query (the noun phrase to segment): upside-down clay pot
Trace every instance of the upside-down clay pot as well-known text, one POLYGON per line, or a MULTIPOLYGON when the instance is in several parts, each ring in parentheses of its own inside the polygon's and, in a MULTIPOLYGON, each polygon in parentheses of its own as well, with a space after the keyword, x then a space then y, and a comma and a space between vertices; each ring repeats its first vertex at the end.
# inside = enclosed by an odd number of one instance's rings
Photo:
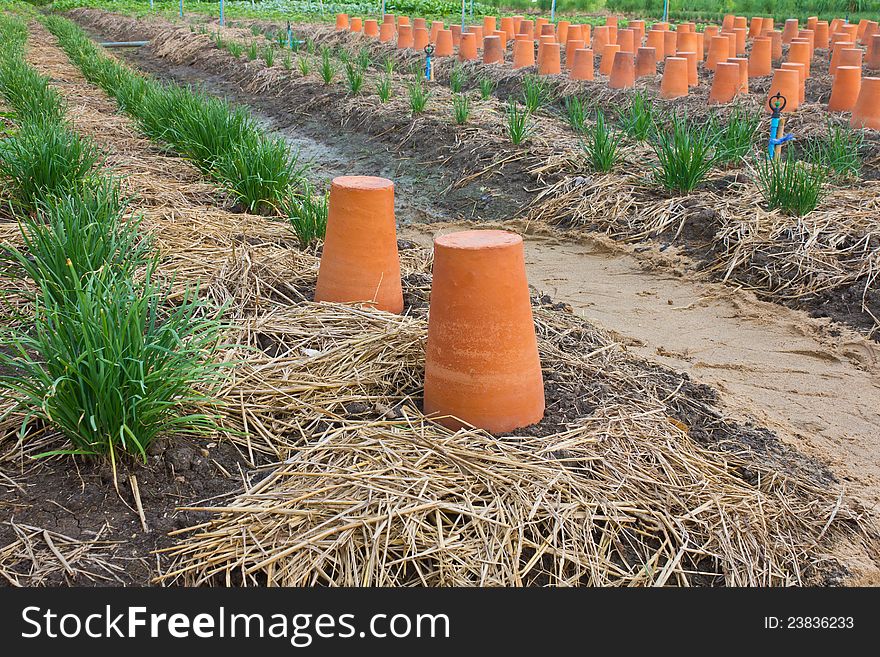
POLYGON ((475 34, 478 45, 482 43, 483 36, 484 38, 483 29, 482 25, 473 25, 469 27, 469 31, 475 34))
POLYGON ((839 30, 838 29, 843 22, 843 20, 839 18, 835 18, 831 20, 829 33, 833 35, 839 30))
POLYGON ((662 98, 669 99, 686 96, 688 95, 688 77, 687 62, 686 58, 680 57, 667 57, 665 63, 660 89, 660 94, 662 98))
POLYGON ((585 41, 583 31, 583 25, 579 24, 573 24, 568 27, 565 43, 566 45, 569 41, 576 40, 585 41))
POLYGON ((722 31, 729 30, 733 28, 734 24, 734 17, 731 13, 723 16, 722 25, 722 31))
POLYGON ((752 17, 749 26, 749 30, 748 34, 749 38, 753 38, 757 37, 760 33, 762 25, 763 19, 760 17, 752 17))
POLYGON ((511 17, 502 17, 500 23, 500 29, 506 33, 505 41, 507 42, 513 40, 515 35, 514 19, 511 17))
POLYGON ((770 30, 767 34, 771 39, 771 55, 773 60, 781 60, 783 55, 782 40, 782 35, 780 31, 776 30, 770 30))
POLYGON ((543 54, 539 63, 539 67, 538 71, 539 75, 553 75, 561 73, 560 46, 558 43, 553 43, 545 42, 543 45, 543 54))
POLYGON ((865 31, 860 40, 863 45, 869 45, 874 35, 880 34, 880 24, 876 21, 869 21, 865 31))
POLYGON ((530 38, 530 39, 534 39, 535 31, 534 23, 530 20, 522 19, 519 25, 518 29, 517 34, 521 34, 526 36, 530 38))
POLYGON ((555 27, 551 24, 545 23, 540 26, 539 37, 548 36, 553 36, 555 41, 556 35, 555 27))
POLYGON ((798 19, 786 19, 782 34, 782 40, 784 44, 789 44, 793 38, 797 37, 798 29, 798 19))
POLYGON ((427 23, 425 18, 420 18, 418 17, 413 19, 412 25, 414 30, 419 28, 426 29, 427 27, 427 23))
POLYGON ((408 16, 399 16, 397 20, 397 27, 399 28, 402 26, 408 26, 412 27, 412 24, 408 16))
POLYGON ((349 29, 349 15, 344 13, 336 14, 336 18, 335 29, 338 31, 343 31, 349 29))
POLYGON ((653 24, 651 28, 660 31, 668 31, 670 28, 670 24, 667 22, 661 21, 653 24))
POLYGON ((770 114, 771 110, 767 101, 772 97, 779 93, 786 99, 786 105, 782 111, 786 113, 793 112, 798 108, 800 101, 800 78, 798 70, 778 68, 774 70, 772 81, 767 98, 764 104, 764 110, 770 114))
POLYGON ((620 51, 620 45, 610 43, 605 46, 599 66, 599 72, 603 75, 609 76, 613 67, 614 58, 616 53, 620 51))
POLYGON ((736 64, 739 68, 739 76, 740 74, 738 94, 749 93, 748 76, 748 60, 743 57, 736 57, 727 59, 727 62, 736 64))
POLYGON ((544 53, 544 46, 547 44, 551 44, 556 43, 555 35, 543 35, 539 37, 537 52, 537 65, 540 70, 543 57, 544 53))
POLYGON ((814 29, 818 21, 818 17, 816 16, 810 16, 807 20, 807 29, 814 29))
MULTIPOLYGON (((763 21, 762 30, 767 31, 773 31, 775 23, 773 17, 764 17, 763 21)), ((780 33, 780 39, 781 37, 781 31, 780 33)))
POLYGON ((437 35, 441 29, 445 29, 445 24, 441 21, 432 21, 430 30, 430 34, 429 39, 431 44, 436 44, 437 35))
POLYGON ((453 46, 457 48, 460 44, 461 30, 461 26, 453 23, 450 27, 450 31, 452 32, 453 46))
POLYGON ((416 51, 422 51, 430 42, 430 34, 427 28, 422 28, 416 27, 413 32, 414 46, 413 46, 416 51))
POLYGON ((722 104, 731 102, 736 96, 739 90, 740 82, 740 76, 739 65, 735 63, 723 62, 717 62, 708 100, 708 104, 722 104))
POLYGON ((605 26, 614 27, 616 28, 618 25, 618 17, 614 15, 610 15, 606 17, 606 19, 605 26))
POLYGON ((398 26, 397 49, 408 49, 413 48, 414 43, 413 30, 412 25, 404 25, 402 24, 398 26))
POLYGON ((818 21, 814 29, 814 47, 817 49, 827 49, 829 45, 829 27, 827 21, 818 21))
POLYGON ((859 48, 845 48, 840 51, 839 59, 837 65, 837 69, 841 66, 855 66, 861 68, 862 64, 862 55, 863 51, 859 48))
POLYGON ((747 18, 744 16, 735 16, 733 26, 734 29, 740 28, 747 29, 747 18))
POLYGON ((696 32, 678 32, 676 42, 676 54, 683 52, 691 52, 698 53, 697 46, 698 37, 696 32))
POLYGON ((610 29, 606 24, 605 26, 597 26, 593 32, 593 50, 601 55, 604 54, 605 46, 612 43, 610 36, 610 29))
POLYGON ((394 184, 389 179, 367 176, 342 176, 332 179, 326 233, 320 264, 314 300, 346 303, 359 302, 393 313, 402 313, 403 303, 394 211, 394 184))
POLYGON ((379 27, 379 41, 383 43, 387 43, 393 40, 395 28, 394 22, 383 22, 379 27))
POLYGON ((810 77, 810 61, 811 61, 809 44, 804 42, 792 42, 789 49, 787 61, 794 63, 800 63, 804 65, 806 69, 806 76, 810 77))
POLYGON ((654 48, 657 55, 658 61, 662 61, 665 57, 665 47, 664 49, 665 40, 663 31, 653 29, 648 31, 646 37, 646 46, 654 48))
POLYGON ((880 34, 875 34, 872 38, 870 47, 869 47, 866 59, 866 67, 872 70, 880 70, 880 34))
POLYGON ((703 62, 705 58, 705 50, 704 43, 705 39, 703 33, 696 33, 697 39, 697 58, 698 62, 703 62))
POLYGON ((768 76, 772 74, 772 60, 771 53, 772 43, 770 38, 766 37, 760 37, 753 40, 751 51, 748 58, 749 66, 749 76, 753 78, 768 76))
POLYGON ((734 32, 730 31, 731 32, 723 32, 722 35, 727 37, 729 42, 728 49, 729 57, 736 56, 737 50, 737 40, 736 36, 734 32))
POLYGON ((836 69, 840 62, 841 54, 844 49, 854 49, 855 45, 854 43, 845 41, 837 41, 833 46, 831 52, 831 58, 829 68, 829 74, 834 75, 836 69))
POLYGON ((485 36, 483 42, 483 63, 485 64, 504 63, 504 51, 502 39, 498 36, 485 36))
POLYGON ((857 25, 857 39, 861 42, 862 37, 867 27, 868 21, 867 19, 861 19, 857 25))
POLYGON ((780 68, 785 69, 792 69, 798 71, 799 81, 799 100, 800 104, 803 104, 805 100, 805 88, 806 74, 805 67, 802 63, 785 62, 780 65, 780 68))
POLYGON ((571 80, 594 80, 594 59, 593 50, 589 49, 576 49, 573 55, 573 62, 570 68, 569 76, 571 80))
POLYGON ((375 38, 379 36, 379 25, 377 21, 372 19, 368 19, 364 21, 364 35, 370 37, 375 38))
POLYGON ((831 95, 827 107, 828 111, 835 112, 841 112, 852 111, 858 98, 861 86, 861 67, 849 66, 839 66, 833 82, 831 95))
POLYGON ((614 56, 611 73, 609 77, 609 87, 613 89, 629 88, 635 85, 635 78, 634 55, 630 52, 626 52, 618 51, 614 56))
POLYGON ((711 38, 719 36, 720 30, 718 26, 710 25, 704 28, 703 32, 704 38, 707 42, 707 44, 711 42, 711 38))
POLYGON ((644 20, 630 20, 627 28, 634 30, 634 39, 636 48, 640 47, 645 36, 646 24, 644 20))
POLYGON ((714 70, 719 62, 723 62, 733 54, 729 52, 729 41, 726 36, 712 37, 709 45, 709 49, 707 59, 705 65, 706 69, 710 70, 714 70))
POLYGON ((648 47, 639 47, 635 59, 635 78, 650 77, 656 75, 657 67, 656 52, 654 48, 648 47))
POLYGON ((387 13, 383 15, 383 23, 390 24, 394 25, 396 19, 394 14, 389 14, 387 13))
POLYGON ((363 28, 363 22, 362 18, 350 18, 350 26, 349 28, 351 32, 361 32, 363 28))
POLYGON ((735 51, 737 56, 746 54, 746 46, 747 30, 744 28, 734 28, 733 32, 735 39, 735 51))
POLYGON ((677 33, 672 31, 664 31, 664 52, 667 57, 677 55, 677 33))
POLYGON ((858 98, 852 110, 850 125, 854 128, 869 128, 875 130, 880 130, 880 77, 866 77, 862 80, 858 98))
POLYGON ((578 40, 570 39, 566 42, 565 49, 565 61, 566 67, 570 69, 573 63, 574 52, 579 49, 583 49, 587 46, 583 40, 578 40))
POLYGON ((484 16, 482 28, 483 28, 484 35, 490 35, 496 30, 497 26, 497 22, 495 16, 484 16))
POLYGON ((792 45, 803 43, 807 44, 809 51, 809 57, 811 61, 814 56, 814 40, 815 36, 814 31, 802 30, 797 38, 792 41, 792 45))
POLYGON ((476 60, 478 55, 476 35, 472 32, 462 32, 460 40, 458 58, 461 61, 469 61, 476 60))
POLYGON ((634 53, 635 41, 635 32, 631 29, 620 29, 618 32, 617 42, 620 47, 622 52, 634 53))
POLYGON ((696 53, 687 51, 681 53, 681 51, 677 53, 677 58, 683 58, 687 60, 687 65, 688 87, 698 86, 699 82, 697 60, 696 53))
POLYGON ((532 39, 527 37, 523 38, 518 38, 514 41, 513 48, 513 68, 516 69, 528 67, 535 65, 535 47, 532 39))
POLYGON ((448 57, 454 55, 454 49, 453 34, 451 30, 444 29, 437 32, 434 57, 448 57))
POLYGON ((556 36, 560 44, 565 44, 568 39, 568 33, 571 25, 569 21, 560 20, 557 24, 556 36))

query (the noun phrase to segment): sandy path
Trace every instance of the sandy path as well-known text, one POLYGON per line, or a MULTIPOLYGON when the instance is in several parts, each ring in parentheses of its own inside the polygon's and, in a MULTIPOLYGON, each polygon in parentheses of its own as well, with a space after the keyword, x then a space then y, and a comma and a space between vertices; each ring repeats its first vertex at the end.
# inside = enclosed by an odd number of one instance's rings
MULTIPOLYGON (((689 375, 720 390, 730 413, 741 418, 753 418, 776 431, 800 451, 826 462, 854 496, 877 518, 880 513, 880 346, 844 329, 835 337, 827 324, 798 311, 758 301, 749 293, 676 275, 676 270, 648 266, 655 256, 640 256, 602 238, 584 238, 578 242, 535 234, 526 239, 528 277, 533 287, 571 305, 577 313, 619 334, 630 349, 689 375)), ((453 230, 447 226, 410 226, 401 229, 402 236, 428 244, 432 234, 453 230)))

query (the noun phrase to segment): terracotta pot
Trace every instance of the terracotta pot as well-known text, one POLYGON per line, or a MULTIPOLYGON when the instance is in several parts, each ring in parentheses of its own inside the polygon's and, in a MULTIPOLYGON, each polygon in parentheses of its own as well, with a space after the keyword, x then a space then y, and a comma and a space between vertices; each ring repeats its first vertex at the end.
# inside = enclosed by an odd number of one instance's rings
POLYGON ((570 26, 570 22, 562 20, 557 23, 556 31, 557 41, 561 44, 566 44, 568 37, 568 33, 570 26))
POLYGON ((605 25, 608 26, 615 27, 615 29, 618 25, 618 17, 613 15, 610 15, 606 17, 605 25))
POLYGON ((697 86, 699 83, 697 60, 696 53, 687 51, 679 51, 677 57, 687 59, 688 85, 690 87, 697 86))
POLYGON ((781 60, 783 55, 782 40, 782 33, 777 30, 772 30, 767 33, 772 42, 771 49, 772 60, 781 60))
POLYGON ((408 26, 412 27, 412 24, 408 16, 399 16, 398 18, 397 27, 399 28, 402 26, 408 26))
POLYGON ((780 65, 780 68, 796 70, 798 72, 799 80, 799 103, 802 104, 805 102, 805 85, 806 77, 805 66, 800 63, 785 62, 780 65))
POLYGON ((461 35, 458 56, 459 61, 469 61, 476 60, 478 56, 477 43, 476 35, 472 32, 463 32, 461 35))
POLYGON ((506 34, 506 41, 510 41, 513 40, 516 33, 514 23, 513 17, 502 17, 500 22, 501 28, 506 34))
POLYGON ((646 46, 654 48, 658 58, 658 61, 662 61, 665 57, 665 39, 663 31, 651 29, 646 36, 646 46))
POLYGON ((605 46, 612 43, 608 26, 598 26, 593 32, 593 40, 592 44, 594 52, 600 53, 604 53, 605 46))
POLYGON ((747 17, 743 16, 734 16, 733 28, 736 29, 742 28, 743 29, 747 29, 748 25, 747 17))
POLYGON ((760 35, 763 19, 760 17, 752 17, 749 26, 749 30, 748 34, 749 38, 754 38, 760 35))
POLYGON ((484 36, 482 25, 472 25, 467 29, 471 32, 475 34, 476 38, 478 44, 481 44, 484 36))
POLYGON ((394 22, 390 23, 382 23, 379 27, 379 41, 383 43, 387 43, 392 41, 394 37, 395 29, 394 22))
POLYGON ((794 18, 795 19, 787 19, 782 33, 782 42, 785 44, 789 44, 793 38, 797 36, 799 25, 798 19, 794 18))
POLYGON ((852 110, 850 125, 854 128, 867 128, 880 131, 880 77, 866 77, 862 80, 858 98, 852 110))
POLYGON ((626 52, 618 51, 614 56, 611 73, 609 77, 609 87, 613 89, 628 88, 634 86, 635 78, 634 55, 630 52, 626 52))
POLYGON ((807 29, 813 30, 815 27, 818 21, 818 17, 814 16, 812 16, 807 18, 807 29))
POLYGON ((394 210, 394 186, 391 180, 367 176, 341 176, 332 180, 326 234, 320 263, 315 295, 315 301, 359 302, 393 313, 402 313, 403 304, 394 210))
POLYGON ((834 75, 836 69, 839 64, 841 57, 841 52, 845 49, 855 49, 855 44, 851 42, 837 41, 833 46, 831 50, 831 58, 829 68, 829 74, 834 75))
POLYGON ((634 31, 634 45, 636 48, 640 47, 644 40, 646 29, 646 24, 644 20, 630 20, 628 27, 634 31))
POLYGON ((491 35, 497 28, 497 22, 495 16, 484 16, 482 28, 483 28, 484 35, 491 35))
POLYGON ((571 68, 575 50, 584 49, 586 45, 583 40, 577 40, 569 39, 566 44, 565 51, 565 61, 566 67, 571 68))
POLYGON ((738 92, 740 84, 740 72, 738 64, 726 62, 717 62, 708 100, 708 104, 722 104, 731 102, 736 96, 738 92))
POLYGON ((361 18, 351 18, 350 23, 349 30, 352 32, 361 32, 363 28, 363 22, 361 18))
POLYGON ((739 82, 738 94, 745 94, 749 93, 748 74, 748 59, 743 57, 736 58, 729 58, 726 62, 736 64, 739 68, 739 73, 740 77, 739 82))
POLYGON ((862 64, 862 49, 857 47, 855 48, 845 48, 841 49, 839 58, 834 73, 836 76, 836 71, 842 66, 853 66, 861 68, 862 64))
POLYGON ((414 42, 413 46, 416 51, 423 51, 425 47, 429 45, 430 41, 430 34, 427 28, 422 28, 416 27, 413 32, 413 36, 414 42))
POLYGON ((829 24, 825 21, 818 21, 814 29, 814 47, 817 49, 827 49, 829 46, 829 24))
POLYGON ((453 233, 435 238, 433 271, 425 362, 424 412, 445 426, 458 430, 465 423, 495 433, 506 432, 541 421, 544 411, 544 388, 526 276, 523 243, 519 236, 505 231, 477 230, 453 233))
POLYGON ((569 77, 573 80, 594 80, 594 61, 593 50, 589 49, 578 49, 574 51, 573 60, 570 70, 569 77))
POLYGON ((583 41, 588 42, 588 39, 584 39, 584 33, 582 24, 574 24, 569 26, 565 43, 567 44, 568 42, 573 40, 578 41, 583 41))
POLYGON ((723 16, 721 30, 726 31, 732 29, 734 26, 734 16, 730 14, 723 16))
POLYGON ((771 75, 773 71, 771 54, 772 42, 769 37, 760 37, 753 40, 751 51, 749 55, 749 78, 762 77, 771 75))
POLYGON ((383 17, 383 24, 387 24, 396 25, 396 18, 394 14, 384 14, 383 17))
POLYGON ((705 38, 703 33, 696 33, 697 37, 697 58, 699 62, 704 61, 705 57, 705 38))
POLYGON ((527 38, 518 38, 514 41, 513 50, 513 68, 516 69, 533 66, 535 65, 535 48, 534 43, 531 39, 527 38))
POLYGON ((683 57, 668 57, 665 61, 664 71, 660 88, 660 95, 662 98, 669 99, 686 96, 688 95, 688 66, 687 59, 683 57))
POLYGON ((542 44, 543 46, 543 55, 540 62, 538 71, 539 75, 555 75, 561 73, 560 46, 558 43, 552 43, 546 42, 542 44))
POLYGON ((655 76, 657 72, 657 62, 655 49, 650 47, 639 47, 635 59, 635 77, 638 78, 655 76))
POLYGON ((871 45, 868 50, 868 54, 866 58, 866 65, 868 69, 875 70, 880 70, 880 34, 875 34, 872 38, 871 45))
POLYGON ((444 29, 437 32, 434 57, 448 57, 454 55, 454 49, 453 34, 451 30, 444 29))
POLYGON ((408 25, 399 25, 398 29, 397 46, 398 49, 412 49, 414 43, 413 30, 412 26, 408 25))
POLYGON ((335 28, 337 31, 341 31, 349 29, 349 18, 348 14, 342 13, 336 14, 336 19, 335 28))
POLYGON ((420 29, 418 28, 427 29, 427 24, 426 19, 422 18, 414 18, 412 25, 414 29, 420 29))
POLYGON ((676 49, 676 55, 682 52, 692 52, 696 54, 698 51, 698 35, 694 32, 677 32, 676 49))
POLYGON ((610 75, 613 65, 615 54, 620 51, 620 46, 616 44, 612 44, 608 43, 605 47, 602 53, 602 56, 600 60, 599 70, 600 74, 608 76, 610 75))
POLYGON ((523 34, 533 39, 535 32, 535 28, 534 23, 530 20, 522 19, 517 30, 517 34, 523 34))
POLYGON ((618 32, 617 43, 620 47, 622 52, 627 52, 631 54, 635 53, 635 32, 631 29, 619 29, 618 32))
POLYGON ((711 39, 709 47, 708 56, 705 65, 706 69, 710 70, 714 70, 719 62, 723 62, 732 55, 729 51, 729 39, 725 36, 716 36, 711 39))
POLYGON ((831 95, 827 107, 828 111, 835 112, 843 112, 852 111, 858 99, 861 86, 861 68, 853 66, 839 66, 833 82, 831 95))
POLYGON ((664 31, 664 52, 667 57, 676 55, 677 51, 677 33, 672 31, 664 31))
MULTIPOLYGON (((782 112, 789 113, 795 111, 798 107, 800 103, 800 77, 797 70, 780 68, 774 71, 772 82, 768 93, 767 100, 778 93, 785 97, 786 101, 786 105, 782 112)), ((765 111, 769 113, 772 111, 769 106, 768 102, 765 101, 764 106, 765 111)))
POLYGON ((880 33, 880 24, 876 21, 869 21, 865 31, 861 38, 861 43, 867 46, 872 43, 873 36, 880 33))
POLYGON ((545 23, 540 26, 539 36, 554 36, 555 38, 556 33, 554 24, 545 23))
POLYGON ((792 43, 789 49, 787 62, 800 63, 804 65, 806 69, 806 76, 810 77, 810 61, 811 61, 809 44, 804 42, 792 42, 792 43))
POLYGON ((504 63, 504 50, 502 38, 498 36, 485 36, 483 42, 483 64, 489 64, 504 63))
POLYGON ((379 25, 377 21, 372 19, 367 19, 364 23, 364 35, 370 37, 375 38, 379 38, 379 25))
POLYGON ((450 25, 450 30, 452 33, 453 44, 454 48, 458 48, 460 46, 461 30, 461 26, 456 24, 450 25))

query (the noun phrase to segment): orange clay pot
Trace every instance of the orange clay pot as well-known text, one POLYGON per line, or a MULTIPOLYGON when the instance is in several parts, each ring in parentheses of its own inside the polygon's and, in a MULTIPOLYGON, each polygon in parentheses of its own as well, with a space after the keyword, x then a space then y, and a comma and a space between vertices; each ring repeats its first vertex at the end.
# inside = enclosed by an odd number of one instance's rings
POLYGON ((399 25, 398 29, 397 46, 398 49, 408 49, 412 48, 414 43, 413 30, 412 26, 408 25, 399 25))
POLYGON ((448 57, 454 55, 454 49, 453 34, 451 30, 444 29, 437 32, 434 57, 448 57))
POLYGON ((412 24, 408 16, 399 16, 397 20, 397 27, 399 28, 402 26, 408 26, 412 27, 412 24))
POLYGON ((457 430, 466 424, 495 433, 505 432, 539 422, 544 415, 544 386, 529 292, 522 239, 519 235, 499 230, 468 230, 434 238, 434 276, 431 285, 431 305, 428 317, 428 339, 425 351, 425 379, 424 412, 446 427, 457 430))
POLYGON ((738 92, 740 84, 740 73, 738 64, 732 63, 724 62, 717 62, 708 100, 708 104, 723 104, 731 102, 736 96, 738 92))
POLYGON ((845 48, 840 51, 840 56, 837 65, 837 69, 841 66, 855 66, 861 68, 862 64, 862 57, 863 51, 859 48, 845 48))
POLYGON ((814 47, 817 49, 827 49, 829 45, 829 27, 827 21, 818 21, 814 29, 814 47))
POLYGON ((629 88, 635 85, 635 78, 634 55, 629 52, 619 51, 615 53, 611 73, 609 77, 609 87, 613 89, 629 88))
POLYGON ((535 65, 535 51, 534 42, 529 38, 518 38, 514 41, 513 48, 513 68, 516 69, 533 66, 535 65))
POLYGON ((543 54, 539 63, 538 71, 539 75, 553 75, 561 73, 560 46, 558 43, 553 43, 545 42, 543 45, 543 54))
POLYGON ((445 24, 441 21, 432 21, 430 31, 430 43, 436 44, 437 35, 440 30, 445 29, 445 24))
POLYGON ((567 44, 570 40, 575 40, 588 41, 584 39, 583 26, 582 24, 571 24, 568 29, 565 42, 563 42, 567 44))
POLYGON ((732 29, 734 25, 734 16, 730 14, 726 14, 723 18, 721 27, 722 31, 726 31, 732 29))
POLYGON ((523 19, 521 20, 517 34, 522 34, 527 36, 532 39, 534 39, 535 32, 535 28, 534 23, 530 20, 523 19))
POLYGON ((683 58, 687 60, 688 87, 698 86, 699 82, 697 60, 696 52, 683 52, 679 51, 677 55, 678 58, 683 58))
POLYGON ((667 22, 657 22, 652 25, 652 29, 660 31, 668 31, 670 28, 670 24, 667 22))
POLYGON ((852 110, 850 125, 854 128, 869 128, 875 130, 880 130, 880 78, 874 77, 865 77, 861 82, 861 86, 858 98, 852 110))
POLYGON ((621 52, 634 53, 635 43, 635 32, 631 29, 619 29, 618 31, 617 44, 621 47, 621 52))
POLYGON ((395 25, 395 15, 393 14, 387 14, 387 13, 383 15, 383 24, 390 24, 395 25))
POLYGON ((487 64, 504 63, 504 51, 502 38, 498 36, 485 36, 483 42, 483 63, 487 64))
POLYGON ((461 26, 456 24, 450 25, 450 30, 452 33, 453 44, 454 48, 458 48, 460 44, 461 30, 461 26))
MULTIPOLYGON (((791 69, 785 69, 782 68, 774 70, 772 82, 768 93, 767 100, 778 93, 785 97, 787 102, 783 112, 788 113, 795 111, 798 107, 800 103, 800 77, 798 71, 791 69)), ((764 106, 764 110, 769 113, 771 110, 766 100, 764 106)))
POLYGON ((612 43, 608 26, 597 26, 593 32, 593 50, 601 55, 604 51, 606 45, 612 43))
POLYGON ((782 40, 782 35, 780 31, 776 30, 772 30, 766 34, 771 38, 771 55, 773 60, 781 60, 783 55, 782 40))
POLYGON ((815 33, 810 30, 801 30, 799 37, 792 41, 792 45, 799 43, 806 43, 809 47, 809 55, 811 61, 814 56, 814 49, 815 51, 814 43, 815 33))
POLYGON ((383 43, 387 43, 392 41, 394 37, 395 27, 393 22, 387 23, 382 23, 379 27, 379 41, 383 43))
POLYGON ((769 37, 759 37, 753 41, 751 50, 748 61, 749 63, 749 77, 764 77, 772 74, 772 59, 771 54, 772 42, 769 37))
POLYGON ((391 180, 367 176, 341 176, 332 180, 326 234, 319 270, 315 295, 315 301, 348 302, 361 302, 392 313, 402 313, 403 304, 394 210, 394 186, 391 180))
POLYGON ((735 27, 733 31, 735 38, 735 49, 736 55, 742 55, 746 53, 746 48, 747 28, 737 28, 735 27))
POLYGON ((656 52, 654 48, 648 47, 639 47, 635 59, 635 78, 650 77, 656 75, 657 67, 656 52))
POLYGON ((640 47, 645 37, 646 25, 644 20, 631 20, 628 25, 628 28, 634 30, 634 44, 636 48, 640 47))
POLYGON ((869 21, 865 31, 861 38, 861 43, 866 46, 870 44, 874 35, 880 34, 880 24, 876 21, 869 21))
POLYGON ((741 58, 738 57, 734 58, 728 58, 727 62, 736 64, 739 68, 739 76, 740 74, 738 93, 740 94, 749 93, 748 76, 748 59, 743 57, 741 58))
POLYGON ((748 25, 747 17, 743 16, 735 16, 733 26, 734 29, 741 28, 746 29, 748 25))
POLYGON ((786 19, 782 34, 782 42, 785 44, 789 44, 793 38, 797 37, 798 29, 798 19, 786 19))
POLYGON ((524 17, 520 15, 513 16, 514 29, 514 33, 517 34, 519 33, 519 28, 524 19, 524 17))
POLYGON ((720 30, 718 26, 710 25, 705 27, 703 32, 704 38, 710 42, 712 38, 720 35, 720 30))
POLYGON ((414 18, 412 25, 414 30, 420 28, 427 29, 427 24, 426 19, 422 18, 414 18))
POLYGON ((576 49, 573 55, 573 62, 570 68, 569 76, 571 80, 594 80, 594 61, 593 50, 589 49, 576 49))
POLYGON ((543 25, 549 24, 549 19, 544 17, 538 17, 535 21, 536 29, 539 35, 543 25))
POLYGON ((816 16, 811 16, 807 18, 807 29, 811 29, 810 30, 814 29, 818 21, 818 17, 816 16))
POLYGON ((866 60, 866 65, 868 69, 875 70, 880 70, 880 34, 875 34, 872 38, 871 44, 868 50, 868 54, 866 60))
POLYGON ((616 44, 610 44, 610 43, 605 46, 600 62, 599 69, 600 74, 608 76, 612 71, 615 54, 620 51, 620 46, 616 44))
POLYGON ((512 17, 502 17, 500 23, 501 30, 506 33, 506 41, 510 41, 514 39, 515 33, 514 21, 512 17))
POLYGON ((430 34, 427 28, 422 28, 416 27, 413 32, 414 45, 413 46, 416 51, 422 51, 430 42, 430 34))
POLYGON ((763 19, 760 17, 752 17, 749 25, 749 29, 748 34, 749 38, 754 38, 760 35, 763 19))
POLYGON ((737 48, 737 41, 736 36, 734 32, 730 31, 731 32, 723 32, 721 36, 725 36, 729 39, 728 52, 730 57, 736 56, 737 48))
POLYGON ((836 69, 839 64, 841 57, 841 52, 845 49, 854 49, 855 44, 851 42, 838 41, 832 46, 831 57, 829 68, 829 74, 834 75, 836 69))
POLYGON ((558 42, 561 44, 566 44, 568 37, 568 32, 570 28, 570 21, 559 21, 557 24, 556 34, 558 42))
POLYGON ((350 26, 349 28, 351 32, 361 32, 363 27, 363 22, 361 18, 350 18, 350 26))
POLYGON ((606 18, 605 26, 615 27, 615 29, 618 25, 618 17, 613 15, 609 15, 606 18))
POLYGON ((710 42, 707 60, 705 66, 709 70, 715 70, 718 63, 726 60, 731 54, 729 51, 729 41, 726 36, 712 37, 710 42))
POLYGON ((350 24, 348 15, 344 13, 336 14, 336 18, 335 29, 338 31, 348 30, 350 24))
POLYGON ((368 19, 364 21, 364 34, 369 37, 376 38, 379 36, 379 25, 377 21, 372 19, 368 19))
POLYGON ((696 54, 698 51, 698 44, 697 46, 698 36, 696 32, 678 32, 676 42, 676 55, 681 52, 692 52, 696 54))
POLYGON ((458 57, 459 61, 469 61, 476 60, 478 55, 477 46, 477 40, 476 35, 472 32, 462 32, 460 40, 458 57))
POLYGON ((857 25, 857 29, 856 34, 858 40, 861 41, 863 35, 867 26, 868 20, 866 19, 861 19, 857 25))
POLYGON ((565 51, 565 61, 566 67, 571 68, 575 50, 584 49, 586 45, 583 40, 576 40, 570 39, 566 42, 565 51))
POLYGON ((810 77, 810 61, 811 61, 809 44, 804 42, 792 42, 792 43, 789 49, 787 62, 798 63, 804 64, 806 71, 806 76, 810 77))
POLYGON ((554 25, 545 23, 540 26, 539 36, 553 36, 555 40, 556 33, 554 25))
MULTIPOLYGON (((763 30, 770 31, 774 30, 774 17, 764 17, 762 27, 763 30)), ((781 31, 780 34, 781 37, 781 31)))
POLYGON ((657 55, 658 61, 662 61, 665 57, 665 47, 664 49, 665 40, 663 31, 651 29, 646 36, 646 43, 647 47, 653 47, 657 55))
POLYGON ((861 68, 853 66, 839 66, 833 82, 831 95, 827 107, 828 111, 835 112, 843 112, 852 111, 858 99, 861 86, 861 68))
POLYGON ((845 24, 840 27, 837 31, 844 33, 848 38, 847 40, 854 43, 858 40, 857 33, 857 25, 849 24, 845 24))
POLYGON ((484 36, 483 31, 482 25, 474 25, 469 27, 469 31, 476 35, 477 43, 481 44, 484 36))
POLYGON ((806 76, 804 64, 799 63, 785 62, 780 65, 780 68, 796 70, 798 72, 799 80, 799 100, 800 104, 803 104, 805 100, 805 86, 806 76))
POLYGON ((688 96, 688 77, 687 62, 686 58, 680 57, 670 57, 665 60, 664 71, 660 88, 660 97, 666 99, 688 96))
POLYGON ((491 35, 497 28, 497 22, 495 16, 484 16, 482 23, 483 23, 482 28, 485 35, 491 35))
POLYGON ((704 46, 705 38, 703 33, 696 33, 697 37, 697 58, 699 62, 704 61, 705 57, 705 48, 704 46))
POLYGON ((677 51, 677 33, 673 31, 664 31, 664 52, 667 57, 676 55, 677 51))

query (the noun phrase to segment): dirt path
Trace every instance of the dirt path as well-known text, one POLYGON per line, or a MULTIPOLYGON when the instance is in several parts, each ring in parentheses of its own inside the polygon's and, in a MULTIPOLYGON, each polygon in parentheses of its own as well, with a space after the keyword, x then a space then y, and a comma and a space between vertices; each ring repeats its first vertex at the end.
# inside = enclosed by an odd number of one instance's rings
MULTIPOLYGON (((631 350, 689 375, 720 390, 730 413, 740 418, 753 418, 771 428, 800 451, 827 463, 855 497, 877 518, 880 512, 880 348, 861 336, 808 317, 805 313, 758 301, 750 294, 719 285, 699 282, 654 267, 652 254, 639 256, 599 236, 575 241, 533 234, 526 241, 528 275, 532 287, 572 306, 578 314, 619 334, 631 350)), ((433 233, 450 232, 452 226, 404 227, 401 235, 427 245, 433 233)))

